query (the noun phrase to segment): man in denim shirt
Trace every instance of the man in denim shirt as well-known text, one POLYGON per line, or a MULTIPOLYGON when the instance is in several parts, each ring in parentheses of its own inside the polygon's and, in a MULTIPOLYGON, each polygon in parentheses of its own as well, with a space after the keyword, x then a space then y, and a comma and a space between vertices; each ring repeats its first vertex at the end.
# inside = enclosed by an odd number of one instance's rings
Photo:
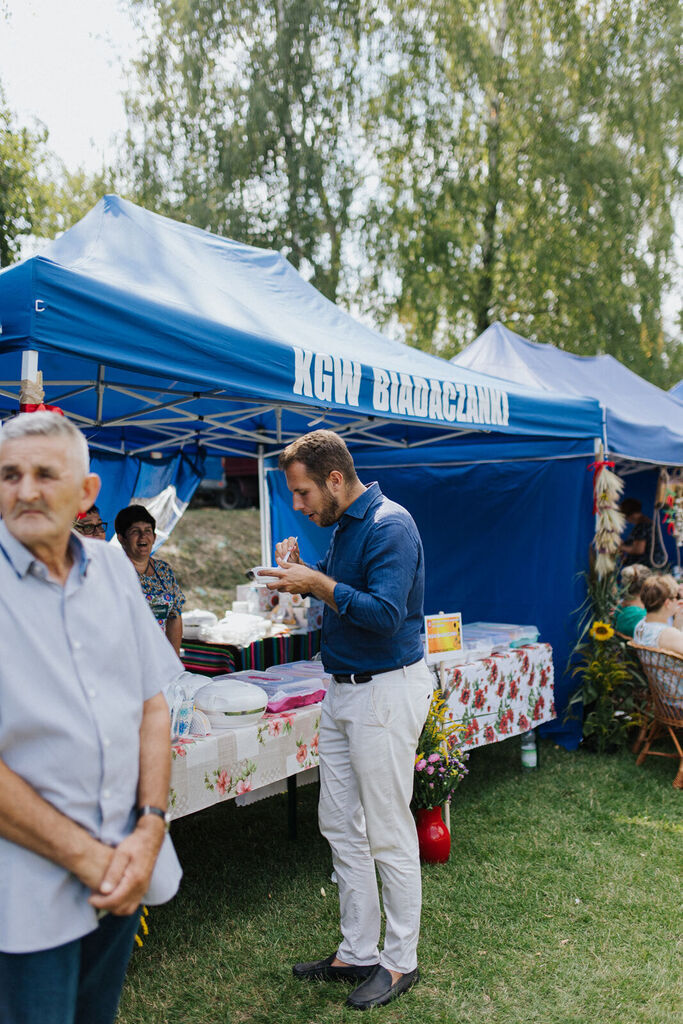
POLYGON ((348 997, 347 1004, 359 1010, 382 1005, 407 991, 418 979, 417 956, 421 902, 421 884, 417 835, 411 811, 414 757, 431 698, 432 677, 424 661, 420 634, 423 616, 424 558, 419 533, 408 511, 383 496, 377 484, 361 484, 346 445, 334 432, 322 430, 301 437, 282 452, 279 465, 285 472, 295 508, 321 527, 337 524, 327 554, 314 569, 301 563, 295 538, 282 541, 275 547, 281 581, 270 588, 312 595, 325 602, 322 636, 322 664, 334 676, 323 705, 319 740, 321 789, 319 815, 321 831, 330 843, 339 888, 342 942, 335 953, 323 960, 295 965, 293 974, 300 979, 353 980, 362 982, 348 997), (375 864, 380 873, 386 921, 385 949, 379 953, 380 913, 375 864))

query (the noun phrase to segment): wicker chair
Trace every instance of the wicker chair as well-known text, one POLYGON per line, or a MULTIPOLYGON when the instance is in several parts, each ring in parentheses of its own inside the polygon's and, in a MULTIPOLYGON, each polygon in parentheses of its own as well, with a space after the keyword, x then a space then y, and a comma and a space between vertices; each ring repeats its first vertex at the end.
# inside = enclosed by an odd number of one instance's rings
POLYGON ((646 738, 645 743, 636 761, 636 765, 642 765, 648 755, 679 758, 679 768, 672 785, 678 789, 683 789, 683 752, 676 733, 676 729, 683 729, 683 655, 657 648, 639 645, 632 640, 629 644, 637 653, 649 683, 653 704, 654 717, 646 738), (652 750, 651 746, 654 740, 668 731, 678 754, 652 750))

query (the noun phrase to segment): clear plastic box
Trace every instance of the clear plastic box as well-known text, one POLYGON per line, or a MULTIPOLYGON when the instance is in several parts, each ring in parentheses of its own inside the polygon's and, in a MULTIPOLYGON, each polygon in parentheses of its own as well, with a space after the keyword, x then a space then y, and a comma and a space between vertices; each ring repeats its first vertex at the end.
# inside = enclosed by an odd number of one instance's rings
POLYGON ((463 624, 463 637, 466 642, 481 642, 490 643, 493 651, 504 650, 508 648, 536 642, 539 636, 539 629, 533 625, 520 625, 507 623, 479 622, 463 624))

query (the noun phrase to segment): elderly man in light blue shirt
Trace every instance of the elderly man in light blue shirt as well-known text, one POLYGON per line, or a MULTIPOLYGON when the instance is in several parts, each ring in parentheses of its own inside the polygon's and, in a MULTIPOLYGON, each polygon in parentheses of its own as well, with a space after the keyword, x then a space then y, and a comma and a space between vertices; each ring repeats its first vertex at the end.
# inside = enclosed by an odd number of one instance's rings
POLYGON ((159 631, 124 553, 70 531, 75 515, 91 507, 99 489, 99 477, 89 473, 86 440, 72 424, 54 413, 31 413, 9 421, 0 435, 0 840, 0 1021, 4 1024, 110 1024, 114 1019, 143 897, 151 903, 168 901, 178 888, 181 871, 166 831, 165 815, 170 773, 169 711, 161 691, 183 668, 159 631))

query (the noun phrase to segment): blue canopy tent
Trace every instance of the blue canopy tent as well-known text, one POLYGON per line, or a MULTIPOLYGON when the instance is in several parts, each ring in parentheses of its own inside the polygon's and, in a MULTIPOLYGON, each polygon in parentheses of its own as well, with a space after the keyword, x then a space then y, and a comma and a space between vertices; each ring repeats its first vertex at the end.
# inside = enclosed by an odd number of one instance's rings
POLYGON ((620 460, 660 466, 683 466, 683 408, 676 400, 676 389, 668 393, 647 382, 610 355, 588 357, 571 354, 553 346, 529 341, 496 322, 452 360, 453 364, 535 389, 540 393, 560 391, 564 394, 595 398, 604 409, 604 436, 606 453, 620 460))
MULTIPOLYGON (((194 460, 204 454, 255 454, 261 467, 263 560, 272 557, 270 514, 278 530, 287 505, 276 469, 267 474, 271 502, 266 500, 265 458, 317 424, 338 431, 351 445, 364 477, 380 477, 387 491, 414 511, 430 553, 427 610, 462 607, 467 618, 519 618, 518 609, 544 629, 544 636, 559 648, 571 598, 558 594, 550 557, 557 544, 547 538, 542 503, 569 508, 586 486, 585 464, 601 431, 600 408, 595 400, 540 393, 465 369, 387 339, 349 317, 307 284, 279 253, 248 247, 148 212, 115 196, 107 196, 79 223, 35 257, 0 272, 0 418, 17 409, 27 367, 42 371, 46 402, 59 406, 82 428, 102 468, 115 457, 181 456, 194 460), (561 484, 554 463, 576 466, 576 480, 561 484), (530 592, 542 576, 546 583, 522 605, 518 594, 530 592), (485 517, 492 523, 489 533, 479 528, 485 517), (554 623, 547 610, 555 604, 554 623)), ((562 529, 573 569, 583 560, 588 540, 571 536, 573 515, 562 529)), ((136 490, 128 469, 116 464, 119 506, 136 490)))
POLYGON ((669 394, 670 394, 679 401, 683 403, 683 379, 675 385, 670 389, 669 394))
MULTIPOLYGON (((559 390, 567 394, 596 398, 604 410, 603 436, 605 451, 616 463, 619 474, 626 478, 626 494, 641 501, 647 514, 653 515, 653 505, 660 466, 675 468, 683 466, 683 405, 676 401, 676 388, 667 393, 641 378, 610 355, 587 357, 565 352, 551 345, 531 342, 496 322, 451 361, 456 365, 493 374, 504 379, 538 389, 539 393, 559 390)), ((662 538, 670 560, 676 562, 678 556, 672 539, 665 533, 662 538)))

